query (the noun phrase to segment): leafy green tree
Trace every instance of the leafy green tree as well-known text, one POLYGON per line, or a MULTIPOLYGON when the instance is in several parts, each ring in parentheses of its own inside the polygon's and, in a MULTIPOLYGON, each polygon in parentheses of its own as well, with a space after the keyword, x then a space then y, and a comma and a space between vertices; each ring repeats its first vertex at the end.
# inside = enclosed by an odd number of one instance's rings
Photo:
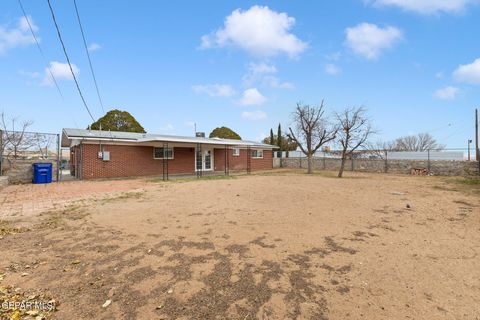
POLYGON ((275 138, 273 133, 273 129, 270 129, 270 139, 269 144, 271 145, 275 145, 275 138))
POLYGON ((213 130, 210 134, 209 137, 212 138, 216 137, 220 138, 227 139, 241 140, 241 137, 235 132, 229 128, 227 127, 221 126, 223 127, 218 127, 213 130))
POLYGON ((129 132, 145 133, 145 130, 139 123, 129 112, 115 109, 108 112, 102 117, 95 122, 91 124, 90 128, 94 130, 116 131, 129 132))

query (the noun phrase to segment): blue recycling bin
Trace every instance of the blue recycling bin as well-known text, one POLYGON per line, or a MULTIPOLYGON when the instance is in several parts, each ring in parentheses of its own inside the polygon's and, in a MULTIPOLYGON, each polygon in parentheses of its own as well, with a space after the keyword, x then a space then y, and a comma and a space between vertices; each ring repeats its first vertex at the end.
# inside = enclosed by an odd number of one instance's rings
POLYGON ((33 183, 36 184, 40 184, 51 183, 52 181, 52 167, 53 167, 51 163, 34 163, 33 166, 33 183))

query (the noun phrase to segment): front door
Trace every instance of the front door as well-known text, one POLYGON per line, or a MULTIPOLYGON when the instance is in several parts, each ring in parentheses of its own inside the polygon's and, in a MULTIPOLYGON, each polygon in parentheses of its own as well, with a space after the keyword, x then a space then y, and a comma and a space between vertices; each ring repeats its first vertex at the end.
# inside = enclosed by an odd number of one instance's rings
POLYGON ((207 148, 203 148, 201 149, 197 149, 196 153, 196 157, 195 161, 196 165, 196 171, 209 171, 213 170, 213 149, 207 148))

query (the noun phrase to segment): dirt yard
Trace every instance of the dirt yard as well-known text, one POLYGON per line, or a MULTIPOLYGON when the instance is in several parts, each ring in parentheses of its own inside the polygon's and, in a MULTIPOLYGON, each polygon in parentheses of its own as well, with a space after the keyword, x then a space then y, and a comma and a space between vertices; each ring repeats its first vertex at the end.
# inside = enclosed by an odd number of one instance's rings
MULTIPOLYGON (((80 182, 85 190, 106 184, 120 192, 90 195, 83 192, 81 199, 73 198, 70 190, 79 181, 45 187, 55 189, 55 200, 63 204, 61 208, 12 213, 16 201, 1 201, 0 226, 0 302, 17 299, 54 301, 57 311, 44 313, 51 319, 238 319, 480 319, 480 195, 478 185, 464 184, 460 178, 448 178, 353 174, 341 180, 328 173, 312 175, 294 172, 277 172, 227 179, 192 180, 169 182, 140 179, 125 181, 80 182)), ((15 188, 19 207, 29 199, 22 194, 22 186, 14 186, 0 191, 6 195, 15 188)), ((34 188, 25 185, 32 200, 37 198, 34 188)), ((4 318, 13 312, 3 310, 4 318)), ((32 320, 39 314, 30 313, 32 320)))

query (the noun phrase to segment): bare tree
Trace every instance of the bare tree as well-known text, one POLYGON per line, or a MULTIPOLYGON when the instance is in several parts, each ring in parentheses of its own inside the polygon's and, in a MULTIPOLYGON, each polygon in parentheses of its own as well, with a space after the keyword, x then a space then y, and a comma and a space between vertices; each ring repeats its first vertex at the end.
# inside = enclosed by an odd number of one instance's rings
POLYGON ((369 154, 375 158, 377 158, 385 160, 387 157, 387 152, 395 150, 395 142, 390 141, 386 142, 382 141, 378 141, 375 143, 367 142, 365 146, 366 146, 367 149, 369 154))
POLYGON ((4 111, 0 115, 0 129, 2 132, 2 136, 0 148, 0 152, 2 156, 6 156, 7 160, 9 161, 11 166, 13 166, 21 151, 26 150, 32 146, 34 142, 30 139, 26 139, 26 130, 34 123, 31 121, 24 121, 18 124, 18 118, 14 117, 10 119, 11 123, 11 127, 8 126, 6 117, 4 111))
POLYGON ((401 137, 395 140, 394 145, 394 151, 418 151, 437 150, 441 150, 445 148, 445 145, 439 144, 436 140, 431 134, 427 133, 420 133, 420 134, 401 137))
POLYGON ((357 108, 347 108, 341 113, 336 113, 336 117, 339 125, 339 142, 342 148, 341 153, 341 164, 338 177, 342 177, 345 165, 345 162, 348 156, 352 157, 354 151, 361 147, 366 145, 368 138, 374 133, 370 121, 366 115, 366 110, 362 107, 357 108))
POLYGON ((324 101, 317 107, 298 103, 296 108, 292 115, 294 126, 294 130, 290 126, 288 136, 297 143, 302 152, 307 156, 308 162, 308 168, 307 172, 310 174, 313 173, 313 157, 316 151, 325 144, 335 139, 338 129, 334 126, 330 125, 324 115, 325 111, 324 101))
POLYGON ((55 136, 51 134, 46 134, 36 133, 32 135, 31 134, 30 140, 31 138, 32 147, 35 146, 34 148, 37 149, 42 159, 47 159, 52 151, 57 151, 55 150, 48 149, 54 145, 56 138, 55 136))

